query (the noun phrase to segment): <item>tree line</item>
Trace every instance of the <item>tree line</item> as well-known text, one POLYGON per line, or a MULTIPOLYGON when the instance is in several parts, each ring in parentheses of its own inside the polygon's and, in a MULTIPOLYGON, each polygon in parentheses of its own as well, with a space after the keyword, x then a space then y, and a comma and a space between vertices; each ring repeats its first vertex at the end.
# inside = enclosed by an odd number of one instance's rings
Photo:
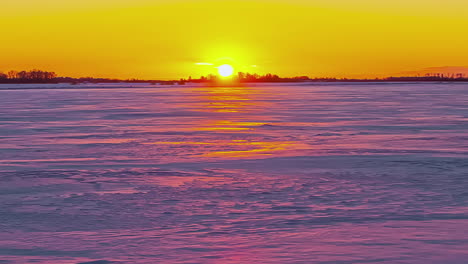
POLYGON ((134 83, 149 83, 172 84, 182 84, 182 79, 179 81, 148 80, 130 79, 125 80, 108 78, 81 77, 81 78, 66 77, 62 77, 58 76, 55 72, 39 70, 36 69, 28 71, 9 71, 6 73, 0 72, 0 83, 14 83, 18 84, 23 83, 69 83, 73 84, 86 83, 115 83, 119 82, 134 83))
POLYGON ((0 72, 0 80, 8 82, 48 82, 53 81, 56 77, 57 79, 57 75, 55 72, 51 72, 39 70, 31 70, 29 71, 10 71, 6 73, 4 73, 0 72))
MULTIPOLYGON (((255 73, 250 73, 238 72, 237 75, 231 76, 230 80, 243 83, 266 82, 299 82, 303 81, 312 80, 307 76, 301 76, 286 78, 284 78, 274 74, 268 73, 264 75, 260 75, 255 73)), ((219 76, 214 74, 210 74, 207 76, 202 76, 198 79, 193 79, 190 77, 187 79, 181 79, 181 81, 188 82, 197 82, 201 83, 208 82, 216 82, 220 80, 219 76)))
MULTIPOLYGON (((192 79, 192 78, 168 81, 156 80, 149 80, 129 79, 125 80, 105 78, 99 78, 87 77, 83 78, 59 77, 55 72, 45 71, 35 69, 28 71, 10 71, 6 73, 0 72, 0 83, 70 83, 74 84, 85 83, 113 83, 117 82, 138 83, 166 84, 167 85, 174 84, 197 83, 217 83, 222 79, 217 75, 211 74, 207 76, 202 76, 198 79, 192 79)), ((270 82, 396 82, 401 81, 405 82, 426 81, 434 81, 467 82, 468 78, 462 74, 438 74, 422 76, 406 77, 393 77, 370 79, 327 78, 310 78, 306 76, 289 77, 285 78, 270 73, 263 75, 239 72, 228 80, 241 83, 270 82)))

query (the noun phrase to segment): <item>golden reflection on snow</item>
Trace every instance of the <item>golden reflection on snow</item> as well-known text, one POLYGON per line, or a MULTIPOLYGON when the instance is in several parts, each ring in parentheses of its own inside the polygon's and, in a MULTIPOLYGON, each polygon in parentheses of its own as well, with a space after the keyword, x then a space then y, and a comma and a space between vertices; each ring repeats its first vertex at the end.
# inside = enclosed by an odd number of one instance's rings
POLYGON ((215 115, 209 115, 202 119, 196 120, 193 125, 189 130, 194 131, 204 131, 219 134, 227 134, 230 138, 225 140, 195 141, 161 141, 144 143, 147 145, 173 145, 182 148, 186 146, 197 149, 202 157, 230 158, 235 157, 246 157, 262 155, 272 155, 276 152, 304 148, 304 146, 293 141, 267 141, 243 140, 235 139, 236 134, 254 133, 258 129, 270 124, 266 122, 257 121, 262 120, 261 111, 265 111, 270 103, 264 101, 265 91, 252 87, 196 87, 186 91, 190 95, 196 97, 196 102, 191 107, 198 111, 213 113, 215 115), (251 120, 255 116, 255 121, 251 120))

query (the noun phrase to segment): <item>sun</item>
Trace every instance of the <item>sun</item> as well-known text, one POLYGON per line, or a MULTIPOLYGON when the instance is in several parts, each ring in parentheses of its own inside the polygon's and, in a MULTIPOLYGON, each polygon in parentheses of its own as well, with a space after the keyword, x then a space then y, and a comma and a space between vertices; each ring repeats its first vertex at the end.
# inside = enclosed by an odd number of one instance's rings
POLYGON ((224 77, 228 77, 234 74, 234 69, 231 65, 227 64, 225 64, 218 67, 218 72, 220 76, 224 77))

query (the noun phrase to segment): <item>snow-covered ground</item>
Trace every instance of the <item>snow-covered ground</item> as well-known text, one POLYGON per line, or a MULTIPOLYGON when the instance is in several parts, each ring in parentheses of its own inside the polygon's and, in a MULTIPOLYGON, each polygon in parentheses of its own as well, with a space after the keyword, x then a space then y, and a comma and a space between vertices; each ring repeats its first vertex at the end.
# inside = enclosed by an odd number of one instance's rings
POLYGON ((250 85, 243 87, 157 86, 145 84, 69 85, 0 85, 0 263, 94 264, 117 263, 387 263, 463 264, 468 258, 468 84, 418 83, 334 84, 250 85))

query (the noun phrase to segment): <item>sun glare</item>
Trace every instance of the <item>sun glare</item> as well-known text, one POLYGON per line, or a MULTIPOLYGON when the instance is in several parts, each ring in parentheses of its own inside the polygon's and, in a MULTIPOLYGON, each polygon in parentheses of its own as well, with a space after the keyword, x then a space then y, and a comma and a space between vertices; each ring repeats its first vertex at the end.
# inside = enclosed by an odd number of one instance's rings
POLYGON ((231 65, 225 64, 218 67, 218 71, 219 75, 223 77, 228 77, 230 76, 234 73, 234 69, 231 65))

